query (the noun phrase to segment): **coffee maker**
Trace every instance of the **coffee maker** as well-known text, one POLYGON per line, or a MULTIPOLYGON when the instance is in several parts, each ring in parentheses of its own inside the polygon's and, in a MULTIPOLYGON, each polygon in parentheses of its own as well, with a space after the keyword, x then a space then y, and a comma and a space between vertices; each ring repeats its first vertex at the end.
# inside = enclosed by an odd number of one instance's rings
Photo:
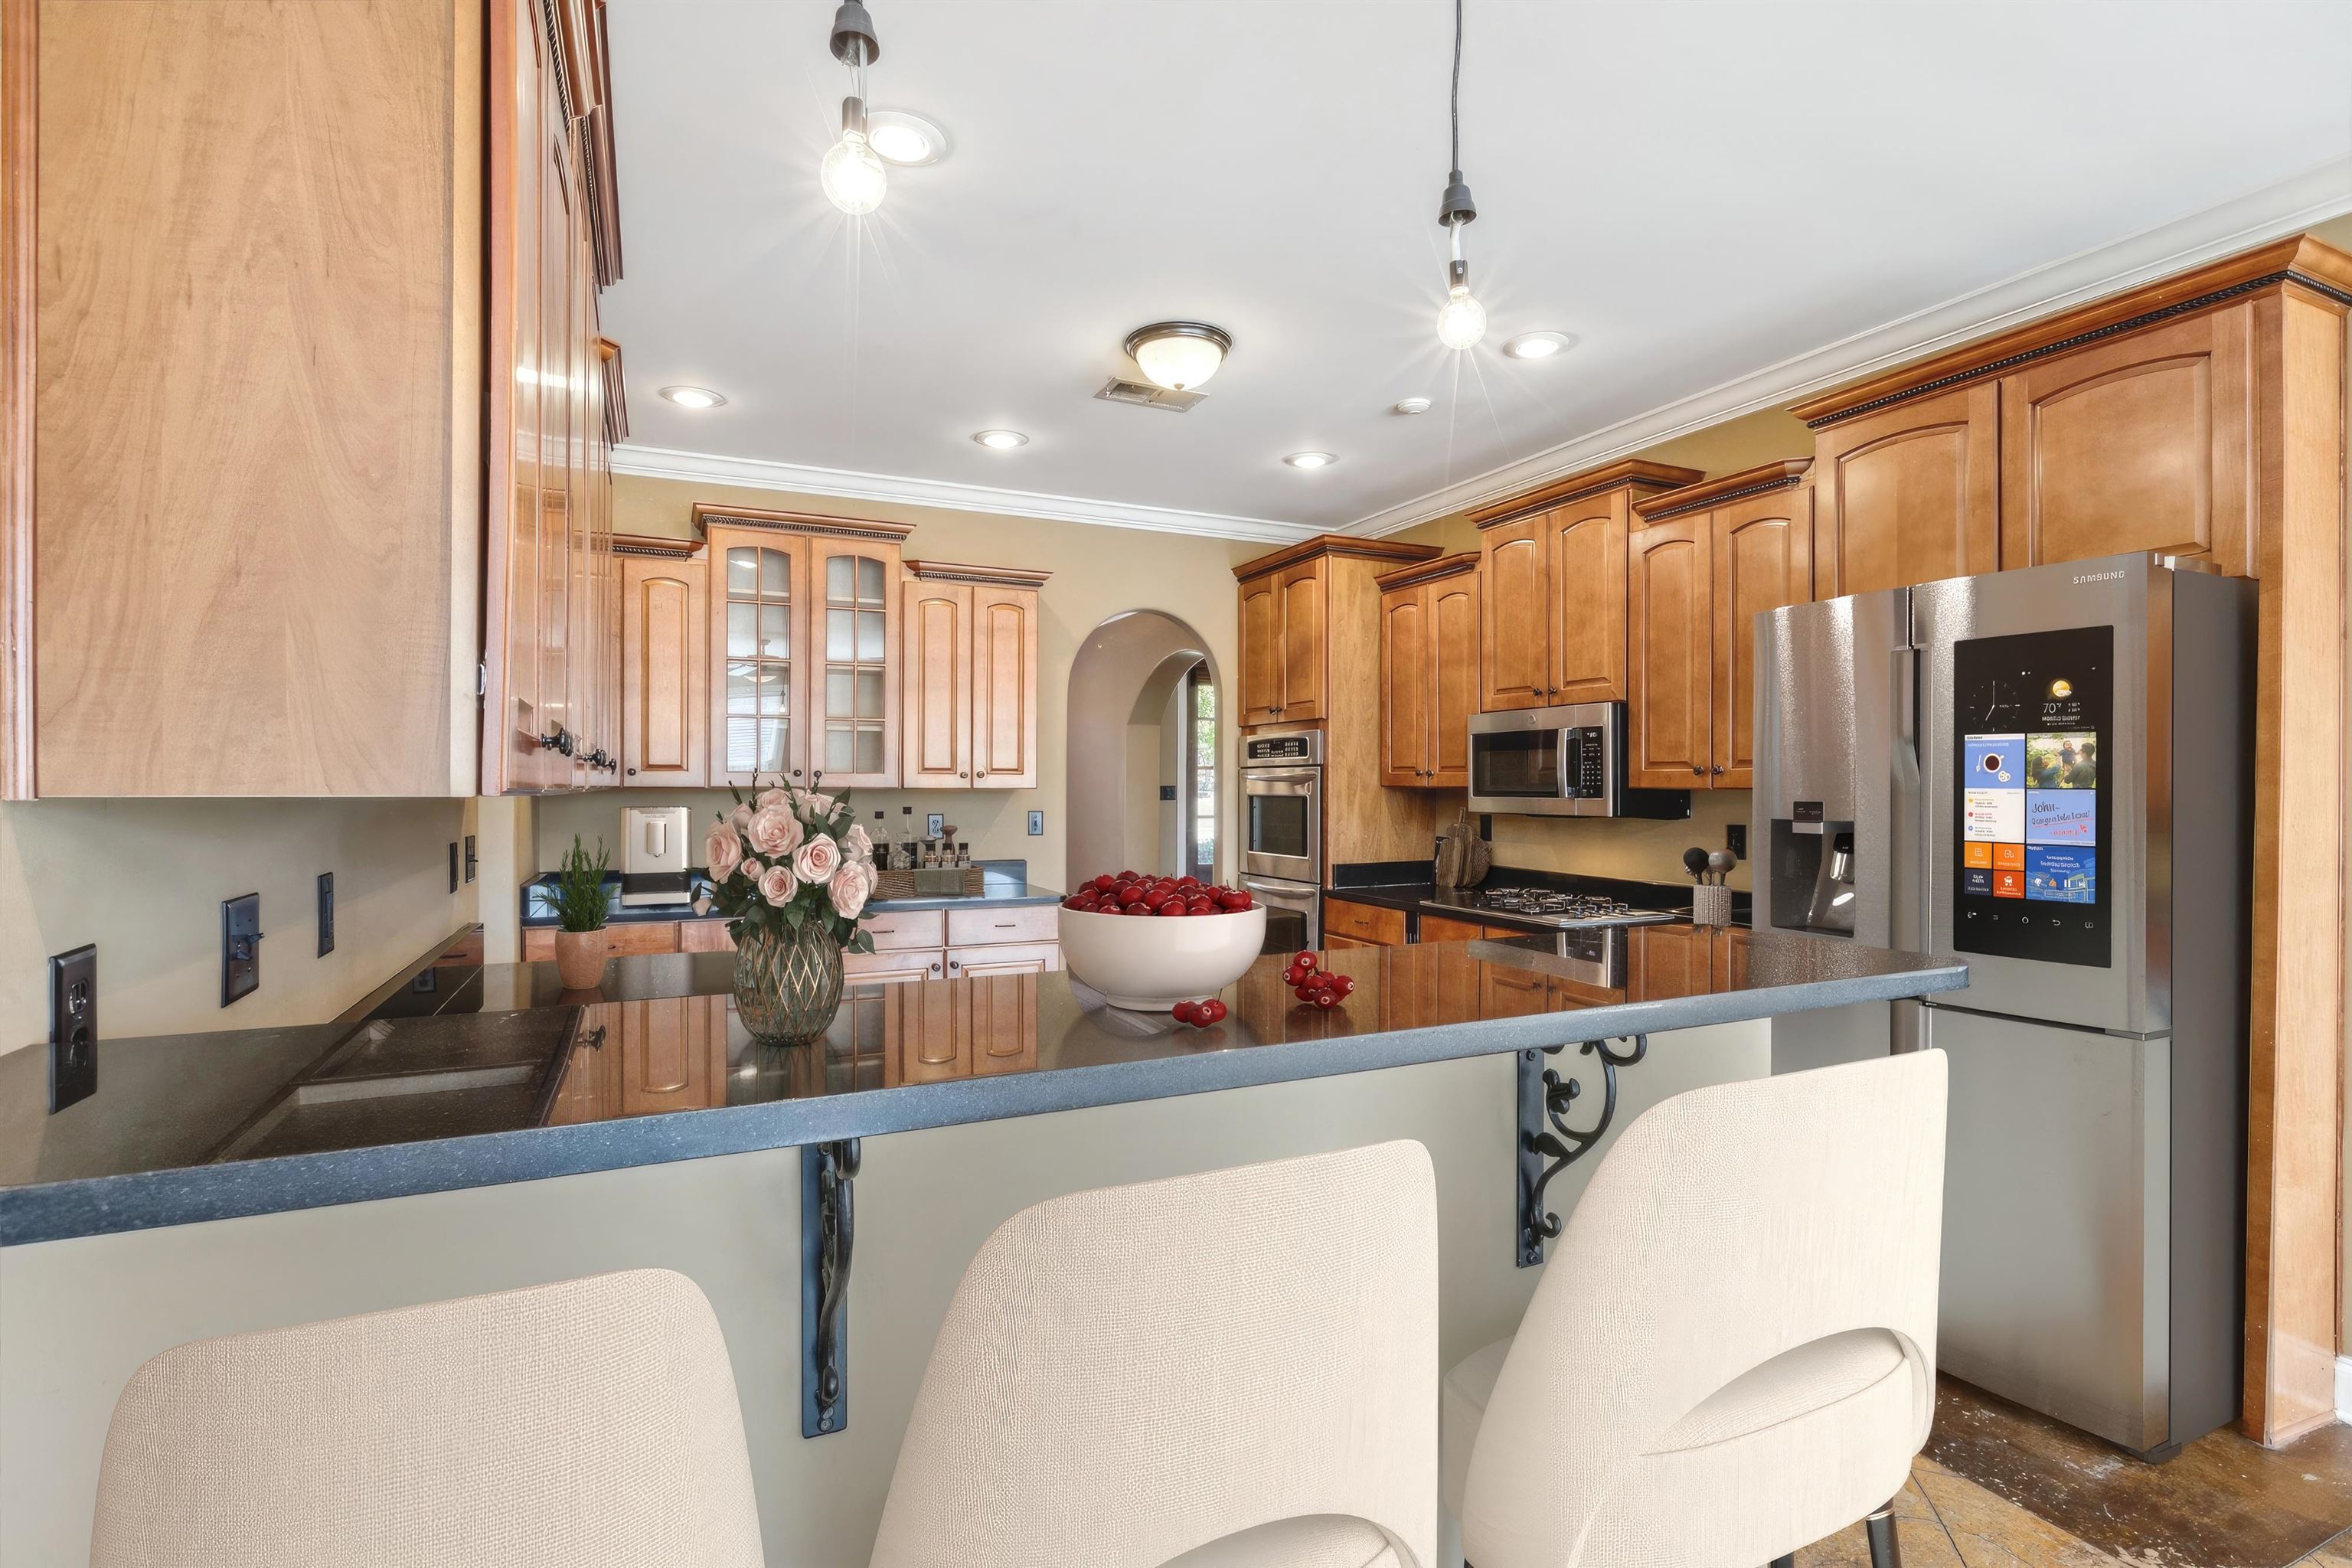
POLYGON ((691 876, 688 867, 689 807, 623 807, 622 810, 624 854, 621 902, 631 907, 688 904, 691 891, 691 876))

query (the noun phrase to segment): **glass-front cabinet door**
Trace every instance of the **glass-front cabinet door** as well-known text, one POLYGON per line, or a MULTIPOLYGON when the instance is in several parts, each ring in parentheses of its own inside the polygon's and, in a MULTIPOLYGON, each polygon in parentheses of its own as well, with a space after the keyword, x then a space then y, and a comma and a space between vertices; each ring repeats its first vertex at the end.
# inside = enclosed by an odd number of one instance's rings
POLYGON ((901 541, 911 526, 698 505, 694 514, 706 537, 710 565, 711 781, 747 786, 754 780, 881 788, 898 785, 898 611, 901 541))

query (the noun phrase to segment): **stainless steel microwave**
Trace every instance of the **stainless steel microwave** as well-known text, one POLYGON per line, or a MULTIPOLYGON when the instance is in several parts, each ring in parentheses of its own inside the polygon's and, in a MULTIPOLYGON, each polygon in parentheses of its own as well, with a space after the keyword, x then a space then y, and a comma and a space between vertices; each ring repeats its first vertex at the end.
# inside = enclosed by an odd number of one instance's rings
POLYGON ((1467 804, 1472 812, 1500 815, 1675 818, 1690 816, 1689 791, 1626 788, 1626 711, 1622 702, 1568 705, 1475 714, 1470 717, 1470 781, 1467 804))

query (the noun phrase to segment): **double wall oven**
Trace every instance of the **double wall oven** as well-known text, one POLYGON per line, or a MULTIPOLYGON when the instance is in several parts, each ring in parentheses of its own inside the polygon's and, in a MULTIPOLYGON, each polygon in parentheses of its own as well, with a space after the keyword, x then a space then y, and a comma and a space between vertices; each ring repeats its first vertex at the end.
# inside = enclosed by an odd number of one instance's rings
POLYGON ((1241 849, 1242 884, 1268 911, 1265 952, 1283 952, 1319 946, 1319 898, 1324 871, 1322 808, 1324 736, 1319 729, 1244 736, 1241 768, 1244 816, 1241 849))

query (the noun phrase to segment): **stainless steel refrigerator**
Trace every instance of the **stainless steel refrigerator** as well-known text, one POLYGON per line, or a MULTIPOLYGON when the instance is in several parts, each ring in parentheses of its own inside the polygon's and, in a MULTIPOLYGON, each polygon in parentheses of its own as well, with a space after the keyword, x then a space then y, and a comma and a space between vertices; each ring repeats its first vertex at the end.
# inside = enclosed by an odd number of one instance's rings
POLYGON ((2236 1417, 2242 1369, 2254 585, 2134 555, 1989 574, 1769 611, 1757 617, 1756 923, 1965 959, 1970 986, 1935 1002, 1793 1016, 1774 1025, 1776 1068, 1927 1045, 1948 1053, 1951 1088, 1938 1361, 1952 1374, 2144 1454, 2160 1455, 2236 1417))

